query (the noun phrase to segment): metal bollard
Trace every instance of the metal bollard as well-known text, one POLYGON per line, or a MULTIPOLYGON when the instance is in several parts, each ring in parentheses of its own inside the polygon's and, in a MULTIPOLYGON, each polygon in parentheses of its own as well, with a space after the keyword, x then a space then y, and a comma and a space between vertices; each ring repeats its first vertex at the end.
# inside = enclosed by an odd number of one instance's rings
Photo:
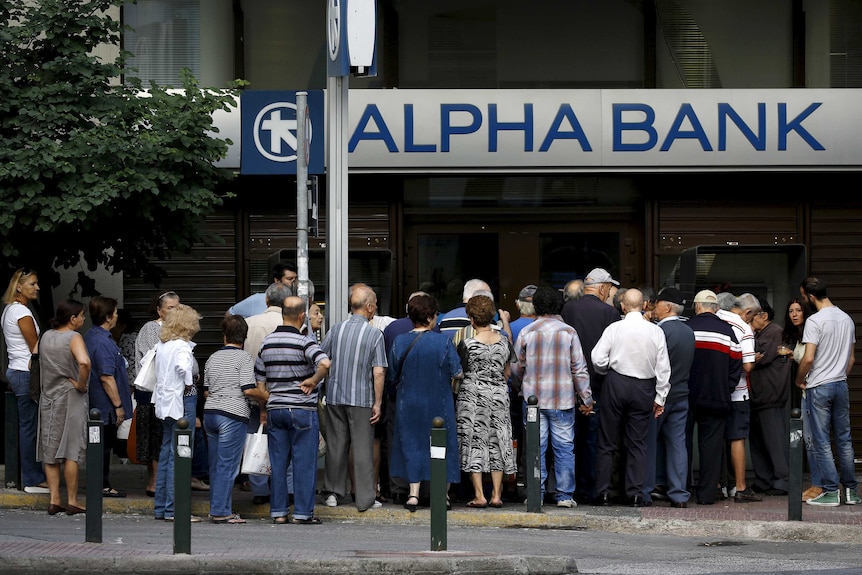
POLYGON ((13 392, 7 391, 5 395, 5 484, 6 488, 23 490, 24 486, 21 477, 21 470, 19 460, 19 433, 17 399, 13 392))
POLYGON ((88 431, 88 442, 86 456, 86 542, 102 543, 102 518, 103 504, 102 493, 104 444, 103 426, 100 410, 93 408, 89 410, 88 431))
POLYGON ((191 465, 193 453, 192 444, 192 436, 193 430, 189 430, 189 420, 182 418, 177 421, 173 436, 174 448, 174 523, 173 527, 174 541, 174 554, 190 554, 191 522, 191 465))
POLYGON ((527 496, 527 512, 542 513, 542 508, 540 446, 540 412, 538 406, 538 398, 532 394, 527 400, 526 425, 525 433, 526 437, 525 477, 527 496))
POLYGON ((440 417, 435 417, 432 423, 433 427, 431 431, 431 465, 430 492, 431 502, 430 513, 431 551, 447 551, 447 509, 446 494, 447 490, 446 463, 447 430, 444 426, 444 420, 440 417))
POLYGON ((792 408, 789 430, 789 476, 788 499, 788 521, 802 521, 802 466, 804 445, 801 414, 801 408, 792 408))

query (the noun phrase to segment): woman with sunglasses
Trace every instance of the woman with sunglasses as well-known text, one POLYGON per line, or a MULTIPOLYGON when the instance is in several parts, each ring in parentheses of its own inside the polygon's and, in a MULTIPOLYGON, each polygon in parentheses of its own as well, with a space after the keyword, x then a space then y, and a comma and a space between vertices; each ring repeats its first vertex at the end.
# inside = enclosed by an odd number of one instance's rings
MULTIPOLYGON (((162 422, 156 417, 152 399, 152 392, 135 389, 136 408, 135 409, 136 455, 138 462, 147 465, 148 475, 146 494, 151 497, 155 496, 157 470, 162 441, 162 422)), ((160 341, 159 337, 163 324, 168 312, 176 308, 180 302, 179 296, 174 291, 168 291, 161 294, 153 303, 151 315, 153 319, 142 326, 138 333, 135 344, 135 352, 134 373, 137 374, 137 370, 144 355, 160 341)))
POLYGON ((17 400, 19 425, 19 450, 24 491, 28 493, 50 493, 43 467, 36 459, 36 442, 38 419, 38 404, 30 396, 30 362, 32 354, 37 353, 40 330, 30 305, 37 300, 39 293, 38 278, 36 272, 26 268, 16 270, 11 279, 4 296, 5 309, 0 320, 7 346, 8 364, 6 375, 17 400))

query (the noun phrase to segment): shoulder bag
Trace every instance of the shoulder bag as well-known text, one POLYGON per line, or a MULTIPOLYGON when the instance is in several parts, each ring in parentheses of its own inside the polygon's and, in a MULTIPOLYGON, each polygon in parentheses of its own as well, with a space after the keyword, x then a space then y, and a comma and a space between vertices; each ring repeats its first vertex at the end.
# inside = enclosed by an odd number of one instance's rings
POLYGON ((140 366, 134 382, 134 386, 141 391, 150 392, 154 391, 156 383, 156 372, 154 360, 155 356, 155 346, 147 351, 142 358, 140 366))

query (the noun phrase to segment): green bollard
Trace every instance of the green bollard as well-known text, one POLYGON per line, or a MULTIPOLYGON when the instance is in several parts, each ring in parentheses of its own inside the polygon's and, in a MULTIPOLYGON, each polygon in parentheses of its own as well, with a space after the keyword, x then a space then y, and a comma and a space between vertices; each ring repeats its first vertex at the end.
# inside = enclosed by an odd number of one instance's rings
POLYGON ((803 446, 804 448, 801 414, 801 408, 792 408, 789 430, 789 476, 788 499, 788 521, 802 521, 802 476, 803 446))
POLYGON ((446 459, 447 431, 442 417, 435 417, 432 422, 430 455, 431 461, 430 495, 431 499, 430 517, 431 539, 431 551, 447 551, 447 508, 446 495, 447 491, 446 470, 446 459))
POLYGON ((23 490, 24 486, 20 476, 21 474, 19 460, 19 433, 17 399, 13 392, 7 390, 5 397, 5 487, 9 489, 16 489, 23 490))
POLYGON ((191 465, 193 452, 192 445, 192 436, 193 430, 188 429, 189 421, 182 417, 177 422, 173 437, 174 445, 174 520, 173 524, 174 544, 174 554, 190 554, 191 522, 191 465))
POLYGON ((542 507, 540 449, 540 412, 538 406, 538 398, 532 394, 527 400, 526 425, 525 433, 526 437, 525 477, 527 496, 527 512, 542 513, 542 507))
POLYGON ((85 538, 86 542, 102 543, 102 522, 103 502, 102 493, 104 444, 103 425, 100 412, 97 408, 89 409, 88 432, 88 440, 86 456, 86 533, 85 538))

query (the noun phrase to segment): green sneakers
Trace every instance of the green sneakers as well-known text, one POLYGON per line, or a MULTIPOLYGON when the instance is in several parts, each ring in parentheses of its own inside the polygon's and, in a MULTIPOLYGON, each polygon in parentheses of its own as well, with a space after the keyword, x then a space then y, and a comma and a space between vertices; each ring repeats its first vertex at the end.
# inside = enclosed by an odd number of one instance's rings
POLYGON ((845 491, 845 505, 851 505, 862 504, 862 499, 857 494, 855 489, 851 489, 847 488, 845 491))
MULTIPOLYGON (((806 501, 807 504, 817 506, 836 507, 840 505, 840 498, 838 490, 830 492, 825 491, 816 497, 806 501)), ((857 501, 860 501, 857 496, 857 501)))

